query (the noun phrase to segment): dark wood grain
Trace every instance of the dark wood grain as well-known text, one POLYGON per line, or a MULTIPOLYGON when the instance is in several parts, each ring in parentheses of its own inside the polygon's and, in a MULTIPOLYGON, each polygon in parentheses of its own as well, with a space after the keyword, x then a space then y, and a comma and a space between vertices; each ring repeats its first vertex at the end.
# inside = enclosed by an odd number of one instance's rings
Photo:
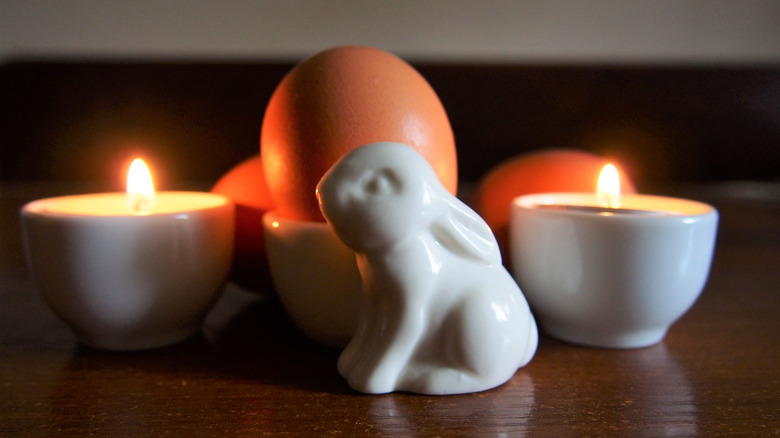
POLYGON ((0 267, 0 436, 96 435, 101 436, 304 436, 423 436, 482 435, 579 437, 584 436, 780 436, 780 268, 780 204, 774 202, 723 198, 713 199, 723 216, 711 278, 699 301, 672 329, 661 344, 639 350, 609 350, 571 346, 543 336, 536 358, 503 386, 483 393, 436 397, 405 394, 365 395, 352 392, 334 369, 338 352, 315 345, 296 331, 269 290, 263 294, 229 287, 209 316, 200 336, 181 344, 157 350, 127 353, 110 353, 79 347, 70 332, 43 305, 24 269, 20 251, 17 208, 32 196, 50 195, 51 190, 4 187, 0 201, 0 233, 3 257, 0 267))

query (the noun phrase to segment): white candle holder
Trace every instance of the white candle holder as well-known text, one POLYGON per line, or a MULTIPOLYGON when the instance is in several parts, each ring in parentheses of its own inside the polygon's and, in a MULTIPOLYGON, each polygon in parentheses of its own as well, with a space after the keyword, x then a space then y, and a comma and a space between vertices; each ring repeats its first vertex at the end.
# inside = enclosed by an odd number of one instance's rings
POLYGON ((517 197, 511 206, 510 243, 513 274, 526 296, 543 329, 553 337, 575 344, 613 348, 634 348, 652 345, 662 340, 670 326, 692 306, 704 287, 712 260, 718 219, 717 211, 710 205, 688 200, 646 195, 622 195, 620 209, 600 208, 595 194, 551 193, 517 197))
POLYGON ((91 347, 110 350, 133 350, 159 347, 181 341, 197 332, 204 317, 215 301, 228 275, 232 258, 234 210, 232 204, 223 196, 204 193, 164 192, 158 194, 156 211, 143 214, 117 213, 126 209, 126 195, 118 193, 60 197, 34 201, 24 206, 21 213, 27 261, 36 284, 45 302, 74 332, 81 343, 91 347))
POLYGON ((269 266, 276 291, 290 319, 307 337, 323 345, 340 349, 345 347, 357 329, 361 291, 361 280, 354 253, 341 242, 325 222, 300 221, 281 218, 275 210, 263 215, 263 226, 269 266))

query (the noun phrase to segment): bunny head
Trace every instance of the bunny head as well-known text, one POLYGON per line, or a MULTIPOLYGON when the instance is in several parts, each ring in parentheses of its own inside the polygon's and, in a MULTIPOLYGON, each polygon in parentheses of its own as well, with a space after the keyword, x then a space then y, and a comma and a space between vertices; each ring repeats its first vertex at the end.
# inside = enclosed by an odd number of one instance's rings
POLYGON ((359 252, 375 249, 399 240, 419 226, 436 192, 445 190, 440 184, 437 176, 425 159, 410 147, 399 143, 381 142, 359 147, 343 157, 327 171, 317 186, 316 191, 322 213, 339 238, 348 246, 359 252))
POLYGON ((409 236, 427 233, 442 247, 455 255, 487 264, 501 264, 501 255, 492 232, 483 219, 444 188, 430 164, 419 154, 410 147, 399 143, 381 142, 359 147, 343 157, 324 175, 316 189, 322 213, 338 237, 348 246, 358 252, 365 252, 393 244, 409 236))

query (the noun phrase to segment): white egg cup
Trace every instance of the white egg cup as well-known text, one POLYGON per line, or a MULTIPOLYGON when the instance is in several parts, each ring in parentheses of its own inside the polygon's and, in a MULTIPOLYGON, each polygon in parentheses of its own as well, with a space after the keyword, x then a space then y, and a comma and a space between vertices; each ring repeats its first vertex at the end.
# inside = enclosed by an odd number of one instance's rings
POLYGON ((597 205, 595 195, 558 193, 521 196, 512 201, 510 222, 510 241, 513 274, 525 293, 542 328, 553 337, 575 344, 611 348, 635 348, 649 346, 661 341, 672 324, 692 306, 704 287, 712 260, 718 219, 717 210, 706 204, 681 199, 643 195, 626 195, 621 198, 622 205, 628 212, 615 214, 584 210, 540 208, 539 205, 597 205), (654 213, 636 212, 649 207, 654 213))
POLYGON ((272 278, 278 296, 292 322, 308 337, 321 344, 340 349, 345 347, 356 331, 361 293, 361 282, 354 253, 341 242, 325 222, 301 221, 280 218, 275 210, 263 215, 263 225, 267 255, 272 278))
POLYGON ((536 323, 518 286, 503 266, 497 243, 487 224, 472 210, 446 190, 427 161, 410 147, 396 143, 382 142, 360 147, 343 156, 323 177, 316 188, 321 210, 337 237, 355 252, 363 286, 357 332, 339 357, 338 370, 353 389, 367 393, 402 391, 429 394, 449 394, 481 391, 503 384, 534 357, 538 339, 536 323))
MULTIPOLYGON (((124 194, 101 194, 46 199, 32 202, 24 206, 21 213, 27 261, 34 280, 45 302, 74 332, 81 343, 94 348, 110 350, 134 350, 160 347, 181 341, 199 331, 203 319, 216 300, 228 275, 231 263, 233 243, 233 206, 225 197, 201 193, 195 196, 209 199, 209 205, 196 210, 162 214, 113 216, 65 214, 57 212, 57 204, 86 201, 98 205, 105 202, 124 202, 124 194)), ((177 192, 177 199, 187 198, 187 192, 177 192)), ((157 196, 164 202, 168 194, 162 193, 157 196)))

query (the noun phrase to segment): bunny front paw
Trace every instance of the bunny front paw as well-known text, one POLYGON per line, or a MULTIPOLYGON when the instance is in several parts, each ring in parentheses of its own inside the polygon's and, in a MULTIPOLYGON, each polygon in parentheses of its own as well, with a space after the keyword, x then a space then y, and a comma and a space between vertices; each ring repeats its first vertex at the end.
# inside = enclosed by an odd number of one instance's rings
POLYGON ((352 370, 350 374, 345 377, 350 387, 355 390, 363 393, 372 394, 382 394, 392 392, 396 390, 396 376, 389 373, 376 372, 376 370, 371 370, 358 366, 352 370))

